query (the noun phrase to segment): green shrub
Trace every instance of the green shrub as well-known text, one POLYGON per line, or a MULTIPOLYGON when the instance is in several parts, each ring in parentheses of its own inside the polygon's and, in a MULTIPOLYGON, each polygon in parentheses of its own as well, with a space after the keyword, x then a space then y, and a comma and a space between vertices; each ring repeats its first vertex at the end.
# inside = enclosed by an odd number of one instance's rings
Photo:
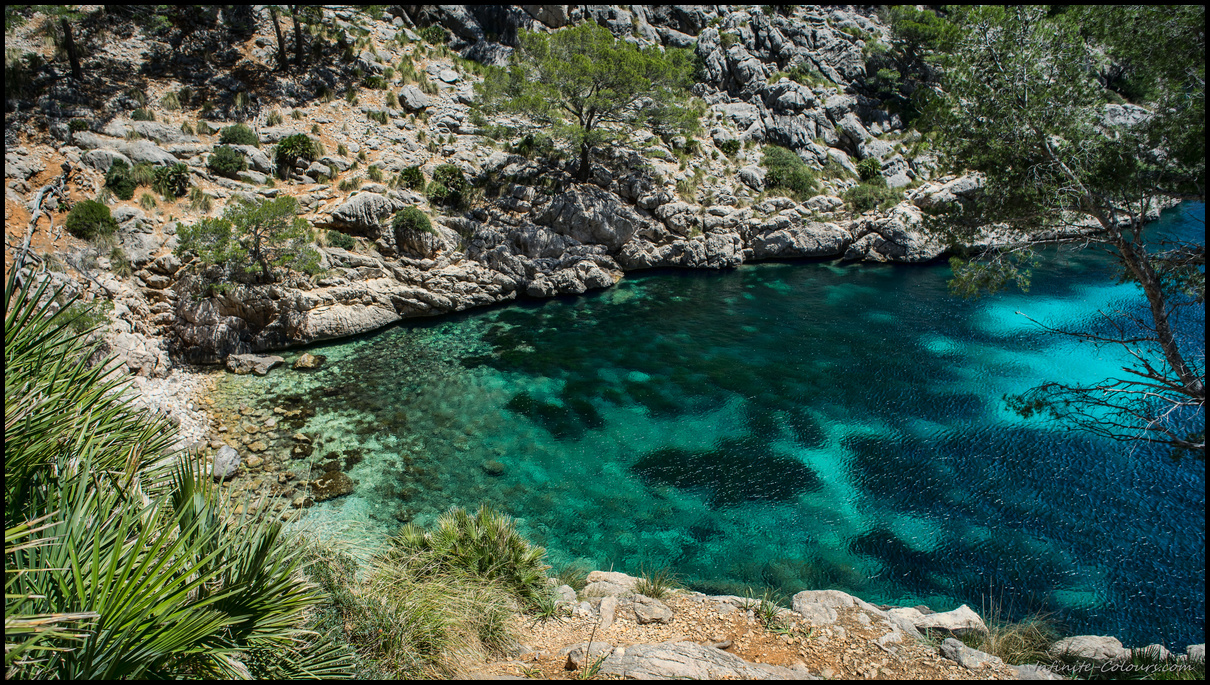
POLYGON ((861 212, 892 205, 903 196, 899 191, 888 188, 883 177, 879 176, 869 181, 858 185, 846 191, 844 197, 854 211, 861 212))
POLYGON ((82 119, 71 119, 68 125, 71 132, 87 131, 90 128, 88 122, 82 119))
POLYGON ((184 133, 190 135, 194 135, 195 131, 192 125, 187 121, 183 121, 179 129, 184 133))
POLYGON ((275 155, 278 173, 281 178, 288 178, 297 160, 302 159, 313 161, 320 155, 319 148, 315 141, 305 134, 295 134, 281 139, 277 145, 275 155))
POLYGON ((236 124, 222 129, 220 135, 220 143, 227 145, 246 145, 259 146, 259 140, 255 132, 250 128, 243 124, 236 124))
POLYGON ((460 169, 452 164, 444 164, 437 167, 433 172, 432 181, 428 186, 427 195, 430 202, 440 205, 455 207, 460 206, 464 200, 464 194, 469 185, 460 169))
POLYGON ((438 25, 432 25, 421 29, 416 32, 420 37, 424 41, 434 45, 443 45, 447 43, 448 39, 448 33, 444 28, 438 25))
POLYGON ((283 123, 284 119, 278 110, 274 110, 266 117, 266 126, 276 126, 283 123))
POLYGON ((339 143, 337 149, 337 156, 344 157, 348 156, 348 150, 344 143, 339 143))
POLYGON ((176 92, 169 92, 162 97, 159 104, 165 109, 169 111, 177 111, 181 109, 181 104, 179 96, 176 92))
POLYGON ((764 183, 766 189, 784 191, 795 197, 804 198, 810 195, 815 189, 815 180, 813 171, 792 151, 783 147, 770 145, 765 147, 762 162, 767 171, 764 183))
POLYGON ((154 121, 155 119, 154 115, 150 110, 141 107, 133 111, 131 115, 131 119, 137 121, 154 121))
POLYGON ((214 149, 207 161, 207 166, 213 173, 230 178, 236 178, 239 172, 246 170, 247 164, 243 154, 230 146, 219 146, 214 149))
POLYGON ((721 142, 718 146, 719 150, 728 155, 734 155, 740 150, 741 142, 737 139, 732 139, 721 142))
POLYGON ((676 585, 675 576, 667 566, 652 572, 640 571, 641 577, 635 588, 636 593, 655 599, 664 599, 676 585))
POLYGON ((398 537, 391 540, 396 551, 404 554, 422 556, 428 560, 431 574, 454 573, 497 583, 523 601, 532 603, 547 590, 545 552, 543 548, 530 545, 516 530, 512 518, 495 512, 484 503, 474 516, 455 506, 440 518, 435 529, 427 534, 409 523, 398 537))
POLYGON ((367 88, 378 90, 382 90, 386 89, 388 85, 386 80, 384 77, 376 75, 366 75, 362 81, 363 85, 367 88))
POLYGON ((150 193, 145 193, 140 197, 139 204, 143 209, 149 211, 153 209, 157 206, 157 202, 154 196, 150 193))
POLYGON ((351 236, 342 232, 333 230, 328 230, 326 234, 326 239, 329 246, 337 247, 347 250, 353 250, 356 245, 355 239, 351 236))
POLYGON ((65 221, 65 228, 72 235, 80 239, 89 240, 95 237, 111 235, 117 230, 118 226, 108 206, 94 200, 84 200, 74 204, 65 221))
POLYGON ((860 161, 856 166, 859 175, 862 181, 869 181, 881 175, 881 164, 879 160, 874 158, 867 158, 860 161))
POLYGON ((416 207, 409 206, 396 214, 392 221, 392 228, 395 232, 406 231, 435 233, 429 218, 425 213, 416 207))
POLYGON ((135 179, 129 166, 124 160, 116 159, 112 164, 106 175, 105 185, 116 197, 122 200, 130 200, 139 184, 135 179))
POLYGON ((376 163, 368 167, 367 174, 370 179, 375 182, 381 182, 383 179, 383 173, 381 169, 376 163))
POLYGON ((367 115, 369 119, 370 119, 384 125, 388 123, 388 114, 384 111, 370 111, 367 115))
POLYGON ((542 157, 548 157, 553 153, 555 148, 553 140, 548 136, 540 134, 527 134, 512 146, 511 152, 530 158, 535 156, 542 157))
POLYGON ((190 173, 188 167, 183 163, 157 167, 154 172, 153 189, 166 198, 173 199, 184 196, 188 191, 190 184, 190 173))
POLYGON ((398 100, 396 94, 393 92, 388 92, 385 101, 386 106, 393 108, 398 107, 398 100))
POLYGON ((468 661, 490 661, 508 657, 506 650, 516 642, 511 628, 514 599, 494 583, 450 573, 434 573, 424 567, 427 557, 391 550, 370 560, 364 569, 349 555, 315 546, 308 553, 307 575, 328 599, 312 616, 311 629, 320 634, 334 637, 337 644, 357 655, 356 673, 364 679, 448 679, 462 674, 468 661))
POLYGON ((397 177, 397 185, 411 189, 418 189, 423 187, 425 183, 424 177, 418 166, 409 166, 400 171, 397 177))

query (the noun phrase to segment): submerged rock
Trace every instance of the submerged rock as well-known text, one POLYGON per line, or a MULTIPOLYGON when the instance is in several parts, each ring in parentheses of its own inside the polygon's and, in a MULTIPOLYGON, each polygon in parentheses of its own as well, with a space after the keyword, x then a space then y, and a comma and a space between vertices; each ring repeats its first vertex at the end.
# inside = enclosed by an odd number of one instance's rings
POLYGON ((327 358, 325 355, 313 355, 309 353, 305 353, 291 366, 295 370, 312 370, 320 368, 326 362, 327 358))
POLYGON ((353 480, 340 471, 328 471, 313 482, 311 490, 312 498, 317 502, 321 502, 351 494, 354 488, 353 480))
POLYGON ((228 356, 226 364, 228 370, 238 375, 244 375, 250 373, 260 376, 266 376, 271 369, 284 363, 284 359, 278 356, 272 355, 234 354, 228 356))
POLYGON ((240 464, 241 460, 239 453, 234 448, 224 444, 218 451, 214 457, 212 475, 216 478, 224 480, 234 476, 240 464))

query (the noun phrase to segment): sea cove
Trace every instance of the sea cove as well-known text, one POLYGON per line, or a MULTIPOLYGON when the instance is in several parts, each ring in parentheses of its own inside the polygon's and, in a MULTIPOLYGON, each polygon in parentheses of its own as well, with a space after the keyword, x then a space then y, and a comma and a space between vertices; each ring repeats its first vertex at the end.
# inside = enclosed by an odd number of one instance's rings
MULTIPOLYGON (((1096 252, 1051 249, 1034 275, 1031 291, 960 301, 947 292, 948 267, 792 262, 745 265, 731 271, 654 271, 628 274, 616 287, 579 297, 516 303, 393 327, 371 335, 307 348, 328 358, 318 371, 224 377, 218 389, 219 406, 302 410, 298 428, 314 442, 311 456, 285 464, 294 471, 340 469, 357 483, 351 494, 310 508, 303 524, 348 523, 377 540, 407 522, 428 525, 451 505, 474 507, 484 500, 515 517, 528 539, 547 548, 551 562, 634 573, 669 566, 686 586, 712 593, 839 588, 874 602, 946 610, 965 603, 977 608, 991 597, 1015 616, 1038 610, 1052 612, 1066 633, 1116 634, 1125 644, 1163 643, 1175 648, 1204 640, 1205 468, 1203 460, 1089 437, 1041 420, 1019 418, 1000 399, 1048 380, 1083 382, 1110 376, 1121 366, 1122 353, 1044 333, 1030 318, 1049 326, 1096 330, 1099 310, 1142 308, 1136 285, 1119 284, 1112 260, 1096 252)), ((1204 240, 1204 204, 1171 210, 1154 230, 1204 240)), ((1196 320, 1182 334, 1201 337, 1205 323, 1196 320)))

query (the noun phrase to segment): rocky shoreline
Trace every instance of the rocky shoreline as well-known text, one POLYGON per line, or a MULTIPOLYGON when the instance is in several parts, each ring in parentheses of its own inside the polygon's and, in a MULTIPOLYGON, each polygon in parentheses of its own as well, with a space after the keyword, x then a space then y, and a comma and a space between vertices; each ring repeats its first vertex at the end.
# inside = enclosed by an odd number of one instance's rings
MULTIPOLYGON (((1056 641, 1048 651, 1054 664, 1007 664, 999 658, 970 647, 989 635, 988 625, 967 605, 940 614, 925 607, 877 606, 837 590, 802 591, 792 598, 791 608, 776 608, 749 597, 717 596, 675 589, 660 600, 637 593, 641 579, 621 573, 593 571, 580 593, 565 584, 557 588, 569 616, 563 621, 529 625, 513 659, 477 668, 476 677, 516 676, 558 678, 576 677, 595 665, 598 675, 627 678, 752 679, 1032 679, 1055 680, 1091 670, 1130 672, 1131 651, 1108 636, 1075 636, 1056 641)), ((1204 661, 1204 645, 1190 645, 1175 664, 1204 661)), ((1146 647, 1164 658, 1170 656, 1162 646, 1146 647)))

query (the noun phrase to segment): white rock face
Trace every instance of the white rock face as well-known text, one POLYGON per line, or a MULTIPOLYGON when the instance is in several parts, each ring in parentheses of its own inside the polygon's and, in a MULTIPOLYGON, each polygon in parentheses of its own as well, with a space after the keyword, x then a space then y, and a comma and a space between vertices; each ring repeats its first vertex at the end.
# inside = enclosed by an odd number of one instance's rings
POLYGON ((1057 656, 1064 655, 1088 660, 1097 663, 1104 663, 1126 657, 1126 651, 1121 643, 1116 637, 1108 636, 1082 635, 1062 639, 1052 644, 1049 650, 1050 654, 1057 656))

